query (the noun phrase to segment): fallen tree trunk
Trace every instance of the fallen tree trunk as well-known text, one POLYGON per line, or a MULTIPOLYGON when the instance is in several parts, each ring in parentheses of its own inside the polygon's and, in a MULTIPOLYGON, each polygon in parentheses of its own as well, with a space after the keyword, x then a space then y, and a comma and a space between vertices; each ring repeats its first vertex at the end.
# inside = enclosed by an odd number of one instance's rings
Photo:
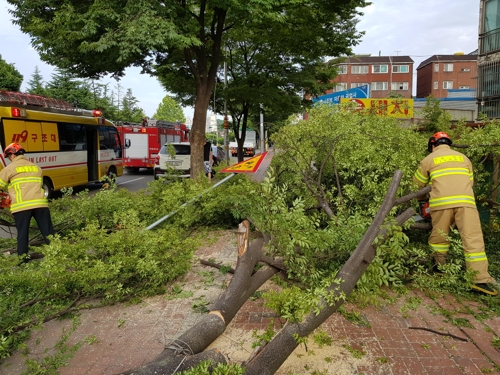
MULTIPOLYGON (((282 260, 266 257, 263 253, 264 240, 257 239, 248 245, 249 223, 245 221, 239 226, 238 251, 238 260, 234 275, 228 287, 209 314, 175 341, 175 346, 169 346, 152 362, 138 369, 130 371, 124 374, 150 375, 155 374, 174 374, 176 370, 174 364, 183 362, 182 369, 188 369, 184 365, 187 359, 193 356, 192 366, 199 360, 199 354, 224 332, 226 327, 249 297, 272 276, 280 271, 283 265, 282 260), (268 264, 254 272, 257 262, 268 262, 268 264)), ((333 284, 327 289, 338 297, 337 302, 330 306, 322 299, 318 308, 320 314, 310 313, 301 323, 287 323, 281 330, 260 352, 245 363, 246 375, 259 375, 274 374, 299 344, 294 336, 307 337, 344 303, 345 299, 353 290, 356 284, 376 255, 374 241, 378 236, 383 243, 387 235, 386 230, 380 228, 393 207, 428 192, 430 187, 397 199, 396 195, 402 175, 401 171, 396 171, 383 203, 367 231, 350 257, 338 273, 339 284, 333 284)), ((396 224, 401 226, 416 213, 413 209, 409 208, 396 218, 396 224)), ((212 353, 208 358, 215 362, 225 363, 225 360, 212 353)))
MULTIPOLYGON (((183 350, 184 356, 195 355, 203 351, 224 332, 227 326, 250 296, 256 292, 260 287, 275 274, 279 272, 278 268, 267 265, 255 272, 255 266, 261 259, 264 243, 263 239, 255 239, 249 246, 249 224, 247 220, 239 225, 238 252, 238 260, 234 274, 228 287, 207 315, 194 326, 175 340, 175 347, 170 346, 165 348, 153 361, 138 369, 127 372, 125 374, 145 375, 150 374, 170 374, 173 366, 172 357, 178 362, 183 356, 178 355, 179 350, 183 350)), ((214 362, 217 358, 209 358, 214 362)), ((216 362, 226 362, 220 359, 216 362)))
MULTIPOLYGON (((382 243, 386 236, 386 229, 380 229, 391 209, 395 206, 408 201, 428 191, 431 187, 426 187, 418 192, 396 199, 397 190, 402 176, 401 171, 396 171, 388 191, 380 208, 370 226, 354 251, 337 275, 339 280, 341 280, 340 284, 333 284, 328 288, 338 299, 334 305, 328 305, 324 300, 320 301, 319 314, 311 313, 300 323, 287 323, 279 333, 250 361, 246 365, 245 375, 261 375, 274 374, 299 344, 294 336, 306 337, 318 327, 344 303, 345 299, 353 290, 356 284, 376 255, 376 250, 373 244, 377 236, 382 236, 382 243)), ((400 226, 412 217, 416 212, 410 207, 396 218, 396 224, 400 226)))
POLYGON ((172 352, 168 356, 164 356, 161 358, 157 358, 152 362, 149 363, 145 366, 138 370, 132 370, 123 374, 141 374, 145 373, 150 374, 164 375, 177 374, 181 372, 197 366, 202 362, 208 360, 215 364, 218 363, 226 363, 225 358, 219 351, 211 350, 195 354, 189 354, 189 352, 185 352, 182 348, 172 345, 169 347, 172 352))

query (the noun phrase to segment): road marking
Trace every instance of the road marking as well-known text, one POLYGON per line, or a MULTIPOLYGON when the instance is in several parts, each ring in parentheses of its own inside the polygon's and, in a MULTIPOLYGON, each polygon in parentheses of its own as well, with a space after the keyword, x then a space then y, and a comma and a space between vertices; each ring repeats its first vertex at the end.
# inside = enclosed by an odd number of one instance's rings
POLYGON ((138 178, 131 180, 119 183, 116 185, 121 185, 136 181, 146 178, 144 177, 140 177, 142 178, 138 178))

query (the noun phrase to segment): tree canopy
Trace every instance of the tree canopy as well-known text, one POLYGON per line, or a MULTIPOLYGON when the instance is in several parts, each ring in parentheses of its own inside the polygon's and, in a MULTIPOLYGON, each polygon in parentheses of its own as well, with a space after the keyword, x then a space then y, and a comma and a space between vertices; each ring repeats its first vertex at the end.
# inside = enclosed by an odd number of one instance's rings
POLYGON ((186 120, 182 107, 171 97, 167 94, 162 100, 152 118, 159 120, 163 120, 173 122, 180 122, 184 123, 186 120))
POLYGON ((357 44, 357 39, 363 34, 356 31, 357 20, 353 18, 348 19, 336 18, 325 27, 317 27, 325 24, 324 13, 304 12, 299 8, 290 10, 289 15, 293 27, 288 23, 271 23, 260 20, 247 19, 239 28, 232 29, 225 38, 224 59, 227 65, 227 73, 223 87, 215 102, 217 112, 224 113, 225 103, 232 120, 232 126, 239 144, 239 161, 244 160, 241 151, 245 138, 247 126, 253 123, 253 129, 259 129, 258 123, 261 111, 265 116, 266 122, 276 124, 284 121, 293 114, 304 112, 312 105, 306 94, 315 96, 333 87, 332 81, 337 73, 334 58, 325 64, 325 56, 337 56, 350 54, 350 47, 357 44), (240 140, 239 129, 242 135, 240 140))
POLYGON ((127 89, 126 95, 123 97, 122 104, 119 114, 120 119, 124 119, 122 120, 137 123, 141 123, 142 119, 147 118, 144 112, 141 108, 137 106, 138 100, 133 94, 131 89, 127 89))
POLYGON ((93 109, 93 97, 89 83, 79 78, 74 74, 65 69, 61 69, 57 68, 51 77, 51 79, 46 86, 46 96, 53 97, 67 101, 75 107, 86 109, 93 109))
POLYGON ((44 82, 43 77, 38 67, 39 66, 35 66, 35 70, 32 74, 31 78, 28 82, 28 88, 27 92, 31 94, 44 95, 45 95, 45 90, 44 86, 45 86, 44 82))
POLYGON ((10 64, 5 61, 0 54, 0 90, 15 91, 20 91, 21 86, 23 79, 23 75, 15 68, 14 64, 10 64))
MULTIPOLYGON (((325 28, 335 35, 343 21, 350 20, 359 14, 357 8, 368 4, 363 0, 338 0, 326 2, 319 0, 283 0, 278 2, 267 0, 240 0, 231 2, 200 0, 192 2, 158 1, 149 0, 138 2, 113 0, 104 2, 92 1, 70 1, 60 5, 48 0, 42 0, 35 3, 21 0, 7 0, 15 7, 12 12, 15 21, 25 33, 31 35, 33 44, 45 62, 68 69, 84 77, 97 77, 109 74, 121 76, 127 66, 141 66, 144 70, 160 77, 167 90, 177 94, 189 105, 193 105, 195 110, 191 135, 192 150, 191 169, 193 177, 203 172, 203 143, 205 139, 205 124, 207 111, 218 73, 224 36, 229 30, 239 28, 249 19, 270 23, 288 24, 292 30, 299 32, 304 29, 305 21, 309 30, 310 42, 298 44, 297 49, 302 54, 306 49, 310 57, 314 52, 327 55, 327 41, 322 39, 325 28), (312 17, 302 17, 308 13, 312 17)), ((344 41, 347 47, 352 43, 350 39, 344 41)))
POLYGON ((140 123, 146 116, 143 109, 138 106, 138 100, 134 96, 131 89, 127 89, 126 94, 122 94, 123 87, 119 83, 113 88, 116 90, 110 90, 109 83, 101 83, 92 79, 86 79, 80 78, 66 69, 57 69, 52 75, 50 80, 46 83, 37 66, 28 82, 28 93, 42 95, 64 100, 72 104, 77 104, 79 108, 91 110, 98 109, 103 112, 104 117, 112 121, 123 121, 140 123))

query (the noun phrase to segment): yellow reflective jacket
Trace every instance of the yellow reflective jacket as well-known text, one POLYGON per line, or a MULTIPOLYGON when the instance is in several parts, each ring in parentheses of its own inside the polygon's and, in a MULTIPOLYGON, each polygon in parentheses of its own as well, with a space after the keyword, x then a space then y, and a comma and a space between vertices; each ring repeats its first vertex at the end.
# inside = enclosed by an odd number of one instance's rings
POLYGON ((413 179, 421 189, 428 184, 432 187, 430 194, 429 204, 431 211, 459 207, 476 207, 473 189, 473 174, 472 165, 469 159, 461 153, 453 150, 447 145, 440 145, 434 148, 434 151, 421 161, 413 179))
POLYGON ((41 168, 28 160, 25 156, 21 155, 14 158, 12 162, 6 167, 0 171, 0 189, 4 190, 8 190, 11 200, 11 212, 14 213, 30 209, 48 207, 48 202, 44 195, 42 173, 41 168))

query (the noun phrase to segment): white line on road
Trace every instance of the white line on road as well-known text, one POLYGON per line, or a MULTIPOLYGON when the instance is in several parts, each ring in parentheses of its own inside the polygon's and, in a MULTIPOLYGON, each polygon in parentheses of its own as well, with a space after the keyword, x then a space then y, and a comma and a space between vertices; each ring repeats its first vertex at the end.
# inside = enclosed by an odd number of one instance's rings
POLYGON ((119 183, 116 185, 121 185, 136 181, 140 180, 145 178, 146 177, 142 177, 138 178, 131 180, 119 183))

